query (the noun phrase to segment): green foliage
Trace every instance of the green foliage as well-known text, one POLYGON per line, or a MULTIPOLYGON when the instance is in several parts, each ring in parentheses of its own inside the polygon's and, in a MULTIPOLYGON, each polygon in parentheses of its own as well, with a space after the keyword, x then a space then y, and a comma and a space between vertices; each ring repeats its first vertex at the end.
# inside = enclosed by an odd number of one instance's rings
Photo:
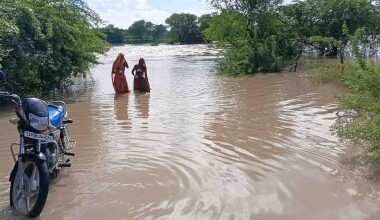
POLYGON ((365 61, 363 53, 361 49, 363 45, 363 37, 365 34, 364 29, 359 29, 352 35, 347 35, 352 45, 352 49, 355 55, 355 63, 347 62, 343 65, 335 62, 322 64, 318 63, 307 66, 307 71, 313 73, 312 76, 323 82, 327 82, 338 79, 344 82, 351 90, 351 94, 342 97, 341 102, 347 110, 344 116, 340 117, 334 129, 340 136, 359 143, 363 143, 369 147, 372 155, 376 158, 380 159, 380 66, 378 62, 374 61, 365 61))
POLYGON ((100 28, 101 36, 103 39, 110 43, 116 44, 129 43, 133 44, 146 43, 151 43, 155 45, 161 43, 167 43, 171 44, 178 43, 186 44, 201 43, 205 41, 203 37, 202 32, 208 28, 210 21, 214 15, 212 14, 207 14, 200 17, 190 14, 174 14, 165 21, 169 24, 170 31, 167 30, 167 27, 162 24, 158 25, 142 20, 136 21, 126 30, 120 29, 110 25, 104 28, 100 28))
POLYGON ((108 26, 104 28, 100 28, 99 31, 102 33, 101 38, 112 44, 120 44, 125 43, 125 39, 126 31, 122 29, 117 28, 112 25, 108 25, 108 26))
POLYGON ((309 44, 320 50, 321 54, 335 56, 340 53, 343 60, 344 56, 344 52, 350 41, 349 36, 354 35, 355 31, 361 28, 366 29, 366 36, 369 38, 379 37, 380 29, 379 23, 380 17, 379 9, 369 0, 305 0, 307 1, 297 3, 305 10, 305 15, 310 19, 306 24, 312 29, 312 35, 309 44))
POLYGON ((212 41, 216 41, 218 45, 227 50, 226 54, 220 64, 219 69, 221 72, 235 75, 242 74, 249 74, 261 72, 281 71, 284 67, 288 66, 292 63, 297 51, 297 41, 293 39, 293 32, 285 28, 283 22, 277 13, 269 13, 265 14, 260 17, 260 22, 251 22, 249 18, 242 13, 230 11, 225 11, 211 19, 209 28, 204 32, 207 40, 212 41))
MULTIPOLYGON (((342 65, 336 62, 336 60, 323 60, 320 62, 315 62, 307 63, 306 66, 306 75, 320 83, 328 83, 333 81, 337 81, 341 80, 342 76, 342 65)), ((347 64, 344 65, 347 66, 347 64)))
POLYGON ((95 25, 99 24, 100 20, 97 14, 90 9, 82 0, 52 0, 48 1, 40 0, 2 0, 0 8, 0 14, 3 22, 7 23, 13 31, 2 31, 0 38, 1 51, 8 51, 2 57, 0 61, 2 68, 6 71, 16 80, 18 87, 26 92, 39 92, 53 88, 60 88, 63 82, 70 80, 72 76, 84 76, 90 64, 96 63, 96 54, 104 52, 106 48, 104 42, 98 37, 98 33, 93 29, 95 25))
MULTIPOLYGON (((4 13, 11 11, 11 8, 9 4, 0 4, 0 39, 1 39, 12 36, 18 34, 19 30, 15 24, 15 20, 13 18, 10 13, 4 13)), ((8 54, 9 50, 9 49, 1 45, 1 41, 0 43, 0 68, 2 68, 2 61, 4 57, 8 54)))
MULTIPOLYGON (((260 72, 281 71, 288 67, 292 70, 296 70, 298 61, 306 49, 314 48, 319 51, 320 55, 333 56, 340 54, 342 64, 345 57, 345 50, 355 43, 350 38, 358 29, 362 29, 361 42, 377 42, 380 37, 380 8, 368 0, 315 0, 295 1, 291 4, 281 5, 281 0, 226 0, 222 1, 210 0, 211 4, 220 10, 220 14, 211 19, 209 27, 204 31, 207 41, 215 41, 227 51, 225 58, 222 62, 219 69, 230 74, 241 74, 242 69, 247 74, 260 72), (243 58, 241 54, 247 55, 243 58), (235 69, 225 67, 234 67, 235 69)), ((329 78, 333 77, 331 73, 329 78)))
POLYGON ((246 29, 247 19, 242 15, 238 13, 232 12, 225 12, 227 13, 222 13, 211 18, 209 22, 209 27, 203 31, 206 40, 217 43, 221 46, 226 45, 224 44, 231 45, 237 44, 246 38, 242 33, 245 33, 246 29))
POLYGON ((349 109, 353 109, 355 112, 354 117, 350 120, 339 124, 338 129, 338 134, 342 136, 357 142, 364 142, 369 145, 373 156, 380 159, 380 69, 375 62, 366 63, 366 69, 359 67, 350 74, 344 75, 343 80, 352 90, 352 94, 344 97, 342 100, 345 107, 349 109))
POLYGON ((251 73, 255 70, 252 69, 253 65, 251 63, 251 59, 254 55, 252 49, 249 44, 246 40, 240 40, 236 42, 235 41, 234 45, 237 45, 232 47, 225 53, 224 57, 220 62, 218 67, 218 71, 221 73, 233 75, 239 75, 244 74, 251 73))
POLYGON ((165 35, 167 32, 167 30, 165 26, 163 25, 154 25, 152 32, 152 36, 153 40, 155 43, 162 42, 163 42, 165 35))
POLYGON ((203 41, 208 42, 206 41, 210 42, 206 39, 205 32, 210 26, 210 24, 213 18, 214 17, 218 14, 214 13, 211 13, 213 14, 207 14, 203 15, 198 18, 198 23, 200 30, 201 33, 203 38, 203 41))
POLYGON ((143 20, 140 20, 135 22, 128 28, 127 33, 127 42, 136 42, 143 43, 148 42, 152 40, 152 36, 153 26, 154 26, 151 22, 147 22, 143 20))
POLYGON ((362 49, 368 46, 373 47, 378 47, 380 35, 380 13, 378 1, 362 0, 313 0, 295 1, 289 5, 279 5, 283 1, 271 0, 226 0, 222 1, 210 0, 211 4, 220 10, 220 14, 211 19, 209 27, 204 31, 207 40, 216 42, 226 50, 224 58, 220 61, 219 72, 233 74, 246 74, 271 71, 282 71, 291 59, 295 63, 292 68, 296 69, 296 64, 305 49, 313 48, 319 51, 320 55, 329 56, 340 55, 341 64, 333 63, 308 65, 308 74, 315 77, 322 82, 341 80, 352 89, 352 94, 342 99, 344 106, 350 110, 337 126, 338 134, 355 141, 368 143, 374 156, 380 159, 380 68, 376 63, 366 62, 362 49), (345 52, 348 48, 354 53, 355 65, 349 62, 344 64, 345 52))
POLYGON ((179 37, 179 36, 176 32, 171 30, 172 31, 169 31, 165 34, 164 39, 165 39, 164 42, 168 44, 173 44, 178 43, 180 42, 179 37))
POLYGON ((111 25, 106 26, 108 27, 97 29, 102 33, 101 36, 103 39, 112 44, 135 43, 160 43, 164 41, 165 34, 167 33, 167 28, 163 25, 156 25, 150 22, 147 22, 143 20, 140 20, 135 22, 130 26, 128 30, 120 29, 111 25))
POLYGON ((178 39, 181 44, 187 44, 202 43, 203 41, 202 35, 200 27, 198 23, 198 17, 195 15, 186 13, 178 14, 176 13, 167 18, 165 22, 168 24, 170 29, 172 33, 170 34, 172 35, 176 34, 178 39))

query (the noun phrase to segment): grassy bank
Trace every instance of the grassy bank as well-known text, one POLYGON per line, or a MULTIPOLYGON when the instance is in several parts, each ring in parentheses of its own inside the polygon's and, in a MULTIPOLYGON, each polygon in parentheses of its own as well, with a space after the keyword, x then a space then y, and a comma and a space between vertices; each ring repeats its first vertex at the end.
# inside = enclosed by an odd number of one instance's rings
POLYGON ((324 83, 335 81, 342 82, 351 89, 350 93, 340 98, 341 103, 346 110, 344 116, 340 117, 335 127, 336 133, 340 136, 361 144, 369 148, 371 156, 380 160, 380 62, 368 61, 364 63, 352 62, 347 62, 341 66, 336 60, 323 63, 317 62, 313 62, 306 64, 305 71, 308 76, 319 82, 324 83))

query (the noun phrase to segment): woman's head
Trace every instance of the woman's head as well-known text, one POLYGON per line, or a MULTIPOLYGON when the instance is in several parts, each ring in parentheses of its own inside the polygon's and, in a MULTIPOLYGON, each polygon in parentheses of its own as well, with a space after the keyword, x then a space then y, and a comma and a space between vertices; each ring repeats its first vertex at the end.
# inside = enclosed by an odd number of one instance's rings
POLYGON ((125 58, 124 59, 124 54, 123 53, 119 53, 116 59, 117 64, 118 63, 122 62, 125 58))
POLYGON ((145 60, 142 58, 140 58, 139 61, 139 65, 145 65, 145 60))

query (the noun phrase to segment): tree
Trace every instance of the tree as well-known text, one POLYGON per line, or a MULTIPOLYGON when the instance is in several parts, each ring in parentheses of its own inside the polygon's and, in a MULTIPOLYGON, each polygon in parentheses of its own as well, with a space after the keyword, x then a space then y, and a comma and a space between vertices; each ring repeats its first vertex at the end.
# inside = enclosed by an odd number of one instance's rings
POLYGON ((203 42, 202 37, 199 26, 197 21, 198 19, 196 15, 184 13, 180 14, 175 13, 167 19, 166 18, 166 22, 169 26, 172 32, 176 34, 178 37, 180 43, 184 44, 199 43, 203 42))
POLYGON ((63 83, 71 79, 72 76, 85 76, 90 64, 96 63, 96 54, 105 52, 106 46, 95 29, 94 29, 101 21, 98 15, 88 7, 83 0, 52 0, 48 1, 42 0, 2 0, 0 6, 0 14, 2 22, 7 24, 10 29, 6 29, 4 34, 3 26, 0 36, 1 51, 7 51, 2 54, 1 67, 6 71, 16 80, 18 88, 27 92, 34 91, 38 92, 54 88, 60 88, 63 83))
POLYGON ((225 12, 215 16, 210 19, 206 28, 203 33, 205 37, 205 39, 212 42, 213 41, 218 42, 220 46, 226 44, 229 45, 234 45, 246 37, 241 33, 245 33, 247 20, 244 16, 238 13, 234 12, 225 12))
POLYGON ((163 25, 154 25, 152 33, 153 41, 157 43, 157 42, 161 42, 162 41, 164 37, 167 32, 167 30, 165 26, 163 25))
POLYGON ((108 25, 107 27, 99 29, 101 33, 103 33, 104 34, 103 39, 105 39, 107 42, 117 44, 121 44, 125 42, 125 39, 126 31, 122 29, 117 28, 112 25, 108 25))
POLYGON ((223 46, 227 51, 224 59, 220 65, 221 71, 235 74, 274 71, 280 71, 287 67, 296 70, 298 61, 305 49, 311 46, 317 49, 324 55, 335 55, 339 53, 343 64, 344 52, 350 44, 349 36, 354 34, 356 30, 363 28, 366 33, 362 38, 367 41, 379 41, 380 26, 379 7, 369 0, 314 0, 296 1, 288 5, 282 5, 280 0, 210 0, 211 4, 222 12, 212 20, 205 32, 207 39, 228 43, 223 46))
POLYGON ((218 14, 207 14, 200 16, 198 19, 199 26, 202 33, 208 28, 209 28, 210 25, 209 25, 213 17, 217 15, 218 14))
MULTIPOLYGON (((326 55, 336 56, 339 52, 342 64, 344 57, 344 51, 349 43, 349 36, 354 34, 358 29, 363 28, 366 30, 367 36, 374 36, 379 34, 380 28, 380 23, 379 25, 380 17, 379 8, 372 4, 373 1, 367 0, 307 0, 303 3, 307 9, 308 8, 313 10, 308 10, 308 16, 314 31, 313 35, 309 42, 317 47, 320 45, 326 49, 326 55)), ((298 4, 302 4, 299 1, 298 4)))
MULTIPOLYGON (((14 20, 10 14, 4 12, 12 11, 11 10, 11 8, 7 5, 0 4, 0 28, 1 26, 0 33, 0 39, 3 39, 18 34, 18 29, 16 25, 14 20)), ((1 64, 4 57, 8 54, 9 50, 4 46, 3 47, 0 43, 0 68, 2 68, 1 64)))
POLYGON ((146 22, 144 20, 140 20, 135 22, 127 29, 127 32, 128 36, 133 37, 138 40, 143 40, 148 30, 147 29, 145 26, 146 22))
POLYGON ((135 22, 128 28, 127 33, 128 38, 132 39, 133 42, 149 42, 152 36, 153 26, 154 26, 151 22, 147 22, 143 20, 140 20, 135 22))
POLYGON ((255 1, 247 0, 228 0, 220 1, 212 0, 211 4, 222 11, 220 15, 213 19, 205 33, 208 39, 219 39, 219 41, 228 41, 224 47, 227 51, 224 58, 220 64, 220 71, 231 74, 245 74, 263 72, 279 71, 290 64, 294 59, 296 52, 296 43, 293 41, 292 36, 284 26, 285 22, 281 20, 278 10, 281 1, 273 0, 259 0, 255 1), (223 31, 221 34, 218 30, 223 31))

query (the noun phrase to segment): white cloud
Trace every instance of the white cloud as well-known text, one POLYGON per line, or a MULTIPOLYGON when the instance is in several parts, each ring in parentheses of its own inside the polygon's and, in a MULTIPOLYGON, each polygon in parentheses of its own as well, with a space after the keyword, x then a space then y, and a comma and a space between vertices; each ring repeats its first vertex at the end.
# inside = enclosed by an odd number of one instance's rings
POLYGON ((132 10, 124 9, 117 9, 119 10, 111 9, 107 9, 105 12, 101 13, 102 18, 108 23, 106 24, 112 24, 116 26, 117 27, 126 29, 127 28, 135 21, 145 19, 143 20, 154 22, 152 23, 159 24, 164 23, 166 18, 170 16, 170 13, 163 11, 152 9, 151 10, 147 9, 139 9, 131 11, 132 10))

